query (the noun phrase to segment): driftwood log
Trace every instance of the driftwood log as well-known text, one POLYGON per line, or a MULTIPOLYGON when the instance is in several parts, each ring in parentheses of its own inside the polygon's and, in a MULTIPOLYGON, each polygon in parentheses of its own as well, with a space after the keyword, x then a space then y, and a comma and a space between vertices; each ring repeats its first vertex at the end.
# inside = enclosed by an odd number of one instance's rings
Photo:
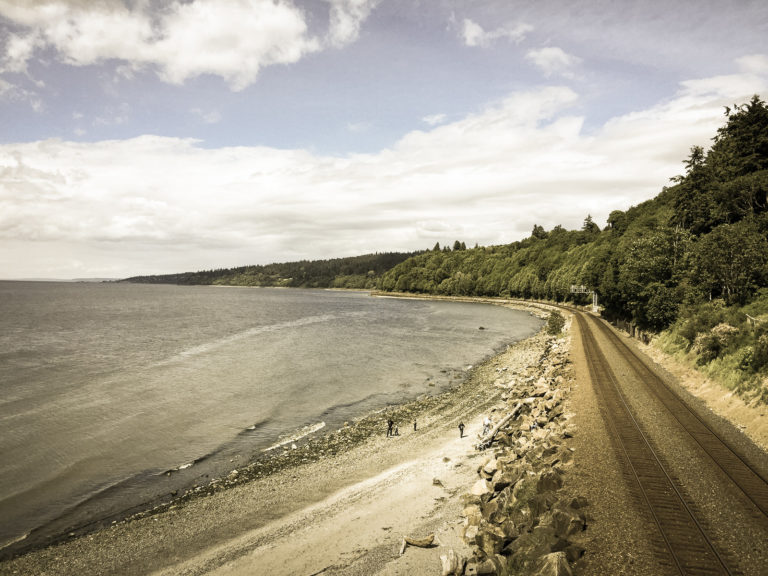
POLYGON ((407 545, 426 548, 432 545, 434 541, 434 532, 426 537, 420 539, 409 537, 404 537, 402 543, 400 551, 400 555, 402 555, 406 549, 407 545))
POLYGON ((478 450, 482 450, 490 446, 499 430, 504 426, 512 419, 517 416, 523 405, 523 402, 518 402, 512 411, 506 416, 485 436, 481 437, 476 447, 478 450))

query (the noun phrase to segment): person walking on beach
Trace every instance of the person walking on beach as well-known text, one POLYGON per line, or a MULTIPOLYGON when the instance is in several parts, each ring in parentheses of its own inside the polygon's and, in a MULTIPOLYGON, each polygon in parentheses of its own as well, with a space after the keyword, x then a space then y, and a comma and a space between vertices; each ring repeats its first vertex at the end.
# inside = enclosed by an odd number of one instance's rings
POLYGON ((482 435, 485 436, 489 433, 491 428, 492 422, 489 416, 486 416, 483 421, 483 426, 482 435))
POLYGON ((388 425, 387 432, 387 437, 389 437, 393 435, 393 431, 394 421, 390 418, 389 417, 387 424, 388 425))
POLYGON ((464 427, 465 427, 464 423, 462 422, 461 421, 458 425, 458 427, 460 431, 460 438, 463 438, 464 427))
POLYGON ((417 431, 417 422, 418 421, 414 420, 413 425, 413 430, 416 431, 417 431))

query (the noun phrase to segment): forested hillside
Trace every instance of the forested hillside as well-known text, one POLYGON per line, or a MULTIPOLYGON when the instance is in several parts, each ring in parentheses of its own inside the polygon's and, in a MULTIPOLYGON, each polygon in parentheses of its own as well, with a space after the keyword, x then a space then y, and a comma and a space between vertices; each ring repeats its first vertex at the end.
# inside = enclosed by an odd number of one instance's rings
POLYGON ((582 284, 596 291, 605 317, 630 323, 641 330, 656 332, 668 329, 663 340, 670 351, 694 355, 699 364, 728 375, 735 387, 758 389, 767 401, 768 333, 768 107, 757 95, 749 103, 725 109, 725 124, 718 130, 708 151, 696 144, 684 163, 685 173, 671 178, 671 185, 663 189, 657 197, 625 211, 612 211, 603 230, 588 216, 580 230, 569 231, 558 226, 548 231, 535 225, 530 238, 508 245, 449 251, 437 249, 407 259, 383 275, 379 283, 380 290, 452 295, 492 296, 585 302, 585 296, 570 294, 570 285, 582 284))
POLYGON ((361 256, 324 260, 281 263, 175 274, 132 277, 123 281, 141 283, 158 283, 190 285, 278 286, 285 287, 373 289, 382 273, 417 253, 378 253, 361 256))

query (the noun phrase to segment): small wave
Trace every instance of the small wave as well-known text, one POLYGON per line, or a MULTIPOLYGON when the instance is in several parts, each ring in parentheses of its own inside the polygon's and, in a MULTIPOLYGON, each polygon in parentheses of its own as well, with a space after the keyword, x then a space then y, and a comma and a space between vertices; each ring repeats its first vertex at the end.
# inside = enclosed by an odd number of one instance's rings
MULTIPOLYGON (((215 449, 195 459, 190 462, 186 462, 176 467, 165 470, 156 474, 157 476, 168 475, 190 468, 195 465, 200 463, 221 453, 227 449, 231 442, 228 442, 221 445, 215 449)), ((270 419, 268 418, 257 422, 241 430, 237 436, 239 437, 251 434, 255 431, 263 427, 269 423, 270 419)))
POLYGON ((302 428, 295 433, 287 437, 280 438, 277 443, 265 449, 264 452, 268 452, 299 440, 322 429, 326 426, 325 421, 306 426, 302 428))
POLYGON ((170 475, 177 472, 188 469, 192 467, 200 462, 209 458, 213 453, 210 453, 195 459, 193 461, 184 463, 176 467, 165 470, 161 472, 155 472, 155 476, 170 475))
POLYGON ((0 549, 3 549, 13 545, 26 539, 29 535, 29 533, 25 533, 20 536, 1 542, 0 543, 0 549))
POLYGON ((180 360, 200 355, 240 340, 262 334, 274 332, 285 329, 298 327, 335 320, 338 316, 331 314, 323 314, 325 315, 311 316, 307 317, 285 322, 251 328, 238 333, 196 346, 184 350, 171 357, 159 362, 158 365, 165 365, 180 360))
POLYGON ((238 435, 239 436, 249 435, 253 433, 253 432, 262 428, 266 425, 270 423, 271 419, 267 419, 257 422, 252 425, 247 427, 241 431, 238 435))

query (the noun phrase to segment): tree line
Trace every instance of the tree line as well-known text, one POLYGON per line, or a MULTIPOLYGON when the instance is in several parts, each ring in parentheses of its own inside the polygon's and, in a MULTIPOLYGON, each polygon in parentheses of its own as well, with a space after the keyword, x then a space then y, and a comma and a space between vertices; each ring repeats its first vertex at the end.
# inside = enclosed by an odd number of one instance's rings
POLYGON ((257 265, 173 274, 129 277, 124 282, 189 285, 226 285, 277 287, 375 289, 377 281, 384 272, 419 252, 387 252, 351 257, 311 261, 307 260, 292 262, 257 265))

